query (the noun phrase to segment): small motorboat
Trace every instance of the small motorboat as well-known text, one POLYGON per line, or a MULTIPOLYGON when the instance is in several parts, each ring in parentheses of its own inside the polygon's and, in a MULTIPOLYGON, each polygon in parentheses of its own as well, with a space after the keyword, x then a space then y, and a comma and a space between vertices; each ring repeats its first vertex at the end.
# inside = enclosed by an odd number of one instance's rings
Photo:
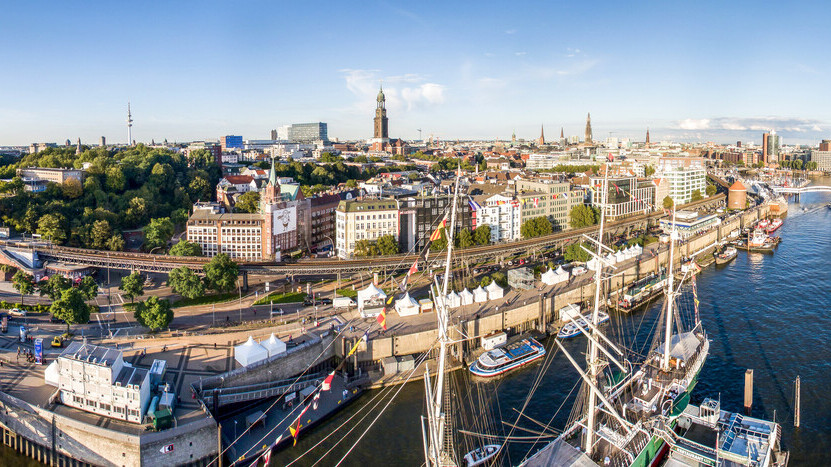
MULTIPOLYGON (((567 322, 558 333, 557 337, 561 339, 571 338, 581 334, 580 327, 586 329, 591 321, 591 314, 586 314, 576 319, 577 323, 581 326, 579 327, 572 321, 567 322)), ((609 320, 609 314, 600 311, 598 316, 599 320, 598 324, 602 324, 609 320)))
POLYGON ((777 230, 783 224, 782 220, 777 218, 771 221, 765 230, 766 233, 770 234, 777 230))
POLYGON ((736 258, 738 253, 736 247, 728 246, 719 252, 715 253, 715 261, 717 265, 721 265, 729 262, 736 258))
POLYGON ((464 457, 468 467, 471 467, 481 465, 493 459, 500 452, 502 445, 491 444, 469 451, 464 457))

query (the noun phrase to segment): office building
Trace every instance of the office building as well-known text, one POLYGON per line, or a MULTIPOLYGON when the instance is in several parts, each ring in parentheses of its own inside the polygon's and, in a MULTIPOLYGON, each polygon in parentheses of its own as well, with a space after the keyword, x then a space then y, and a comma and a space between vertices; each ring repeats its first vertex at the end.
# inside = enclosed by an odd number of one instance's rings
POLYGON ((555 231, 569 229, 569 214, 573 207, 584 204, 585 191, 581 189, 572 189, 570 183, 544 179, 537 179, 533 180, 516 180, 517 197, 521 206, 520 224, 534 217, 547 217, 555 231))
POLYGON ((816 150, 812 150, 810 156, 810 161, 817 162, 817 170, 825 171, 826 172, 831 171, 831 151, 816 150))
POLYGON ((398 201, 394 199, 346 200, 340 202, 336 210, 336 248, 338 257, 342 259, 348 259, 354 256, 355 245, 357 241, 363 240, 375 241, 382 236, 391 235, 398 241, 399 229, 398 216, 399 212, 398 201))
POLYGON ((697 191, 703 196, 706 194, 706 173, 704 165, 704 159, 699 157, 661 157, 658 162, 658 166, 656 169, 661 178, 665 178, 669 183, 669 196, 678 204, 683 204, 691 201, 693 193, 697 191))
POLYGON ((46 168, 29 167, 17 169, 17 175, 23 180, 25 191, 40 192, 45 190, 48 183, 53 183, 62 184, 71 178, 83 182, 84 171, 80 169, 68 168, 46 168))
POLYGON ((764 133, 762 146, 763 156, 763 162, 766 164, 778 164, 779 160, 780 144, 779 137, 773 129, 768 133, 764 133))
MULTIPOLYGON (((442 219, 447 215, 449 224, 450 213, 451 209, 452 195, 443 194, 434 196, 420 196, 408 197, 400 199, 399 214, 400 229, 399 238, 399 247, 402 252, 419 252, 424 247, 442 219)), ((459 197, 456 212, 456 234, 465 228, 471 229, 472 225, 471 207, 466 198, 459 197)))
POLYGON ((277 129, 277 139, 294 143, 312 143, 318 141, 328 142, 328 133, 327 124, 322 122, 315 123, 305 123, 285 125, 277 129))
POLYGON ((221 213, 205 209, 197 209, 189 218, 187 224, 187 240, 199 244, 204 256, 211 257, 223 252, 233 259, 240 260, 252 260, 273 259, 267 247, 271 242, 267 243, 263 234, 267 221, 267 217, 257 213, 221 213))
MULTIPOLYGON (((616 177, 608 179, 606 210, 605 215, 612 220, 636 214, 643 214, 651 211, 657 207, 655 202, 656 184, 651 180, 632 177, 616 177)), ((591 177, 591 202, 593 206, 601 204, 603 177, 591 177)))
POLYGON ((226 151, 229 149, 243 149, 243 140, 242 136, 231 135, 227 135, 220 138, 220 145, 222 150, 226 151))
POLYGON ((197 141, 189 144, 187 148, 185 148, 185 156, 189 159, 194 151, 201 150, 205 150, 209 152, 217 164, 222 168, 222 148, 219 143, 203 141, 197 141))
POLYGON ((58 387, 59 397, 62 404, 104 416, 134 423, 142 423, 144 414, 150 402, 151 386, 149 379, 150 373, 147 369, 137 368, 124 361, 120 350, 73 341, 45 370, 45 383, 58 387))

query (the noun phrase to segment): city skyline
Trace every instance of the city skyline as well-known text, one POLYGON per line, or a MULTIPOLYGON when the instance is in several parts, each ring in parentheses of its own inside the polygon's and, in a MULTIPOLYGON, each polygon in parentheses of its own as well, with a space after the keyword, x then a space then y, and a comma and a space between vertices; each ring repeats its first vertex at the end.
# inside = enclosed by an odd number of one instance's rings
POLYGON ((416 8, 382 1, 361 9, 335 3, 314 9, 302 4, 249 3, 234 6, 217 3, 165 5, 152 20, 138 21, 129 6, 93 2, 83 6, 14 4, 7 11, 8 26, 0 35, 7 45, 0 54, 9 72, 0 78, 1 87, 12 90, 0 105, 0 145, 73 140, 96 144, 102 135, 111 143, 126 143, 127 102, 131 101, 134 139, 140 142, 215 139, 224 134, 241 134, 247 139, 267 139, 270 130, 289 123, 327 121, 331 139, 366 140, 373 136, 372 120, 379 83, 384 82, 391 138, 413 139, 434 136, 441 139, 502 139, 537 139, 542 124, 551 134, 582 135, 586 113, 591 112, 595 140, 603 141, 607 136, 642 141, 649 126, 652 141, 761 142, 762 133, 775 129, 785 144, 816 144, 831 132, 831 112, 822 103, 824 79, 830 70, 820 45, 830 36, 822 21, 827 5, 732 5, 701 3, 694 5, 593 5, 481 4, 474 10, 454 5, 427 2, 416 8))

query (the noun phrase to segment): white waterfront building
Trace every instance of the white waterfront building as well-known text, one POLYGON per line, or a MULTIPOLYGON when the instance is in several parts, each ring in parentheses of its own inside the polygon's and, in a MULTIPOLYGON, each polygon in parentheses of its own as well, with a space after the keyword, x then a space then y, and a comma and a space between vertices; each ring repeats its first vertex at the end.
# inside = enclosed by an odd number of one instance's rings
POLYGON ((108 417, 140 424, 150 402, 151 387, 149 370, 142 368, 137 368, 123 361, 122 352, 115 349, 76 342, 72 342, 45 370, 45 382, 58 388, 60 401, 65 405, 108 417))

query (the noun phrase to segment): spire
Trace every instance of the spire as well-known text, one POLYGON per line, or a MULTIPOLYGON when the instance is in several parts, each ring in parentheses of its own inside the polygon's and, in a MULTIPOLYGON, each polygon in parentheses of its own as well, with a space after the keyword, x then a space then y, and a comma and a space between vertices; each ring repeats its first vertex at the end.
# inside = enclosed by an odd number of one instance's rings
POLYGON ((646 137, 646 145, 649 145, 650 143, 650 136, 649 129, 647 126, 646 137))
POLYGON ((592 133, 591 120, 590 113, 588 113, 587 116, 587 120, 585 132, 585 143, 587 144, 591 144, 592 142, 592 133))
POLYGON ((543 145, 545 144, 544 131, 544 127, 541 123, 541 134, 539 140, 539 145, 543 145))
POLYGON ((268 185, 277 186, 277 180, 275 166, 275 161, 273 155, 272 156, 272 161, 271 167, 269 173, 268 185))
POLYGON ((564 130, 562 126, 561 128, 561 132, 560 139, 564 139, 564 130))

